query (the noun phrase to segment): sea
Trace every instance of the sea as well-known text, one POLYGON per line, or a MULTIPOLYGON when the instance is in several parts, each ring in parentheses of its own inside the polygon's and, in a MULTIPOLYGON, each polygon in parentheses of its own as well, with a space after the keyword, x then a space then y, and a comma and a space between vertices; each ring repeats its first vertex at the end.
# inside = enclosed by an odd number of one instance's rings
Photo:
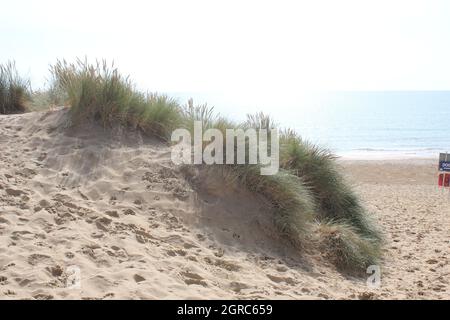
POLYGON ((291 128, 298 132, 304 139, 321 146, 344 158, 357 159, 436 158, 442 152, 450 151, 450 91, 378 91, 304 92, 299 93, 285 92, 271 92, 266 90, 261 92, 194 92, 172 93, 182 104, 190 98, 194 98, 194 104, 207 104, 214 108, 215 112, 237 121, 244 121, 247 114, 261 111, 272 116, 280 128, 291 128))

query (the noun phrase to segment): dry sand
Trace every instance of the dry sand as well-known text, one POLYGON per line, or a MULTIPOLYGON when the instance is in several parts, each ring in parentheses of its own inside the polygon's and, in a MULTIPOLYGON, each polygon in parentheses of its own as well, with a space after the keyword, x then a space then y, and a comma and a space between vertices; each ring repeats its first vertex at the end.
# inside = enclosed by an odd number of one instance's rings
POLYGON ((376 162, 352 161, 342 162, 343 168, 384 230, 386 241, 380 288, 368 288, 364 279, 352 278, 339 273, 317 252, 299 253, 275 236, 265 202, 241 190, 226 187, 211 177, 187 183, 182 172, 171 164, 169 149, 159 142, 130 133, 108 132, 98 128, 68 129, 64 109, 50 112, 0 116, 0 299, 231 299, 411 299, 449 299, 450 197, 435 188, 435 163, 428 160, 376 162))

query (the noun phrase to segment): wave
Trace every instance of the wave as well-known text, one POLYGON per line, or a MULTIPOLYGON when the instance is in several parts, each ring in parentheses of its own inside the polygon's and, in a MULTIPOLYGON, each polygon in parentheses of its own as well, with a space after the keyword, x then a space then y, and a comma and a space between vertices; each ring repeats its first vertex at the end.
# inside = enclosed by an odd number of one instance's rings
POLYGON ((404 148, 406 149, 391 149, 373 148, 356 148, 351 150, 352 151, 374 152, 425 152, 430 151, 441 152, 444 150, 437 148, 426 148, 410 149, 404 148))

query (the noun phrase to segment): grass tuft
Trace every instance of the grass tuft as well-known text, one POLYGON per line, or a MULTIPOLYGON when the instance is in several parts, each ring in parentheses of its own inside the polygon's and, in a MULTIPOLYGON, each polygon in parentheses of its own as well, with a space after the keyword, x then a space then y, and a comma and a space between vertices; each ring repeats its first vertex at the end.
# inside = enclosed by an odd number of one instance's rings
POLYGON ((280 137, 280 166, 285 169, 302 178, 308 187, 310 187, 318 206, 319 216, 325 220, 341 221, 350 224, 362 237, 372 238, 377 241, 381 241, 381 236, 379 231, 375 225, 370 219, 353 191, 346 183, 344 177, 340 174, 338 165, 335 160, 335 156, 328 151, 319 147, 304 141, 293 130, 284 130, 280 137))
POLYGON ((164 95, 152 94, 147 94, 144 104, 137 107, 129 111, 128 117, 132 123, 137 120, 137 125, 143 132, 155 135, 165 140, 169 140, 172 131, 181 126, 183 120, 180 107, 177 101, 164 95))
POLYGON ((27 111, 27 104, 30 98, 31 88, 29 80, 20 76, 16 68, 15 62, 8 62, 8 63, 0 65, 0 114, 5 114, 22 113, 27 111))
POLYGON ((177 128, 181 122, 181 114, 179 105, 175 100, 163 95, 151 94, 139 92, 129 78, 122 75, 114 65, 110 65, 105 61, 90 64, 87 60, 79 60, 71 65, 65 61, 59 61, 50 69, 53 75, 54 87, 66 94, 74 123, 80 123, 86 121, 98 121, 104 126, 112 126, 116 123, 141 129, 145 133, 156 135, 163 139, 168 139, 173 129, 177 128))
POLYGON ((30 104, 28 108, 31 111, 42 111, 51 109, 55 107, 62 106, 66 103, 66 98, 62 92, 56 90, 56 88, 52 87, 51 88, 38 90, 32 92, 31 96, 31 100, 30 104))
POLYGON ((264 112, 258 112, 260 113, 253 114, 249 114, 247 115, 247 119, 243 125, 244 127, 248 128, 261 129, 265 129, 269 130, 272 129, 277 128, 277 125, 269 115, 262 113, 264 112))
POLYGON ((214 108, 210 107, 206 104, 194 106, 193 99, 189 99, 188 104, 182 108, 183 120, 184 125, 189 131, 193 133, 194 128, 193 127, 195 121, 200 121, 202 125, 202 129, 205 130, 211 128, 217 128, 220 119, 219 115, 214 113, 214 108))
POLYGON ((360 273, 366 270, 367 266, 378 264, 381 253, 381 249, 380 242, 372 238, 368 238, 362 237, 354 227, 349 224, 333 221, 318 223, 315 227, 316 234, 322 246, 322 248, 329 260, 334 263, 339 270, 347 272, 355 272, 360 273))
POLYGON ((225 180, 235 182, 249 190, 264 197, 269 203, 273 210, 273 220, 281 235, 287 239, 298 248, 302 248, 310 234, 310 224, 314 219, 315 215, 314 211, 315 207, 313 198, 308 189, 304 185, 300 178, 293 175, 285 171, 282 171, 275 175, 261 176, 259 165, 216 165, 206 167, 207 175, 219 175, 225 178, 225 180))

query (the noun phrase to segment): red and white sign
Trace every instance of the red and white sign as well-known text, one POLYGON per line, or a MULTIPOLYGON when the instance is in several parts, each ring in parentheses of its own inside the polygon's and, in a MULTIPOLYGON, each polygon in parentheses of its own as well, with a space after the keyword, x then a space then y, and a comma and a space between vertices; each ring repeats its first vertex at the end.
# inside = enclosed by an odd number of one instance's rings
POLYGON ((450 187, 450 173, 447 172, 450 171, 450 154, 448 153, 441 153, 439 159, 439 167, 438 186, 441 187, 450 187))
POLYGON ((446 174, 442 173, 440 175, 439 173, 438 186, 441 187, 450 187, 450 174, 446 174))

